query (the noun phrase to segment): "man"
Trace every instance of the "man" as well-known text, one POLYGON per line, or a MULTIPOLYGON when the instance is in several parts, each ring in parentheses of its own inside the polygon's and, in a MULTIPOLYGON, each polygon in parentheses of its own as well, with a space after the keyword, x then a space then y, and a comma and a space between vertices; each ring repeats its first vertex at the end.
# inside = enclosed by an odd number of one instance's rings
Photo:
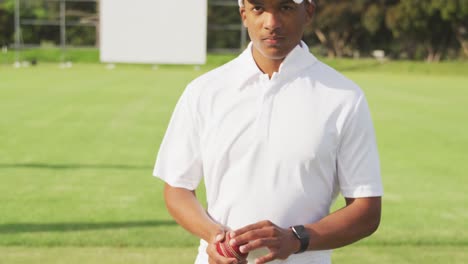
POLYGON ((198 78, 187 87, 178 102, 158 154, 154 174, 166 182, 164 194, 168 210, 177 222, 188 231, 201 238, 196 264, 213 263, 236 263, 236 259, 221 257, 215 249, 215 243, 224 239, 228 231, 233 245, 241 245, 240 251, 249 253, 248 263, 330 263, 330 249, 347 245, 371 234, 377 229, 380 219, 382 187, 374 131, 365 97, 359 87, 315 58, 301 40, 305 28, 313 17, 315 6, 311 0, 239 0, 240 14, 251 40, 247 49, 236 59, 198 78), (208 204, 207 212, 196 199, 195 190, 204 177, 208 204), (330 214, 329 209, 339 192, 346 198, 346 207, 330 214))

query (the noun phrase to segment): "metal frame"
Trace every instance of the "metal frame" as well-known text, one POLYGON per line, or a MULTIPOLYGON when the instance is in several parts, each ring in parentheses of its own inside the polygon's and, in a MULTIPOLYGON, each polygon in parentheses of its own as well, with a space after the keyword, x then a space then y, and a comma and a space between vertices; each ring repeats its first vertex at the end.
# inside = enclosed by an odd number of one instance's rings
POLYGON ((67 45, 66 38, 66 26, 76 26, 93 27, 96 25, 90 22, 86 23, 78 22, 66 22, 66 2, 94 2, 98 5, 100 0, 42 0, 45 2, 59 2, 59 20, 55 21, 36 19, 21 19, 21 1, 25 2, 28 1, 36 1, 34 0, 15 0, 15 11, 14 16, 15 24, 14 22, 15 30, 14 28, 15 36, 15 42, 14 46, 15 50, 15 59, 17 64, 19 61, 19 54, 20 50, 26 47, 37 47, 36 45, 28 44, 23 43, 22 36, 22 32, 21 25, 31 25, 54 26, 60 26, 60 46, 64 53, 66 49, 67 45))
MULTIPOLYGON (((240 35, 239 51, 240 50, 242 50, 246 47, 247 43, 247 31, 245 27, 244 27, 241 22, 240 24, 230 24, 224 25, 214 24, 208 25, 208 29, 211 30, 222 30, 239 31, 240 35)), ((229 0, 217 0, 211 2, 212 7, 213 6, 219 6, 238 7, 238 3, 237 1, 229 0)), ((222 49, 216 49, 219 50, 224 51, 228 51, 230 50, 222 49)), ((236 53, 239 50, 235 50, 236 53)))
MULTIPOLYGON (((42 0, 45 2, 60 2, 59 10, 60 9, 59 21, 55 21, 36 19, 21 19, 21 2, 34 1, 37 0, 15 0, 14 26, 15 38, 14 49, 15 47, 15 59, 17 63, 19 60, 19 54, 20 50, 26 47, 37 47, 37 45, 23 43, 22 36, 22 26, 25 25, 60 26, 60 46, 64 53, 67 47, 66 38, 66 27, 69 26, 95 27, 95 24, 91 22, 84 23, 82 22, 66 21, 66 2, 95 2, 99 7, 99 0, 42 0)), ((210 24, 208 30, 220 30, 239 31, 240 39, 239 46, 239 50, 216 49, 218 50, 239 52, 237 51, 244 49, 247 43, 247 32, 241 23, 239 24, 226 24, 228 25, 210 24)), ((229 6, 236 7, 238 6, 237 1, 227 0, 216 0, 209 3, 213 6, 229 6)))

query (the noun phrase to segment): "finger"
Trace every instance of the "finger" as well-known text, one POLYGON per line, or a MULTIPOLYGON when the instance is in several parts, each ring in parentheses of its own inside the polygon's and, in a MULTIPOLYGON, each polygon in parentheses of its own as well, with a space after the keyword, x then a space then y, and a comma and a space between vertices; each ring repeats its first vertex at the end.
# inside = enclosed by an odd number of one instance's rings
POLYGON ((235 258, 227 258, 219 254, 216 248, 212 243, 211 245, 209 245, 206 251, 209 257, 209 261, 210 263, 223 264, 233 264, 237 263, 237 259, 235 258))
POLYGON ((279 236, 279 232, 276 228, 272 227, 262 227, 264 228, 252 230, 240 235, 239 235, 235 238, 230 240, 230 244, 233 246, 238 245, 242 245, 254 240, 266 238, 271 238, 279 236))
POLYGON ((270 253, 264 256, 257 258, 255 261, 256 264, 261 264, 266 263, 272 261, 276 259, 276 257, 275 253, 271 252, 270 253))
POLYGON ((219 242, 224 241, 225 237, 225 233, 224 231, 222 232, 217 234, 215 238, 215 243, 219 242))
POLYGON ((238 264, 237 260, 235 259, 216 260, 212 258, 209 258, 208 263, 211 264, 238 264))
POLYGON ((250 242, 246 244, 239 247, 240 252, 243 253, 247 253, 254 250, 261 248, 266 248, 264 247, 271 248, 276 248, 278 244, 278 243, 277 239, 271 238, 266 238, 262 239, 258 239, 250 242))
POLYGON ((230 234, 231 238, 255 229, 260 229, 265 226, 271 226, 274 224, 267 220, 265 220, 252 224, 248 225, 239 229, 230 232, 230 234))
POLYGON ((226 237, 227 232, 230 230, 228 227, 223 226, 219 226, 216 234, 212 241, 214 243, 221 242, 222 240, 223 242, 226 237))

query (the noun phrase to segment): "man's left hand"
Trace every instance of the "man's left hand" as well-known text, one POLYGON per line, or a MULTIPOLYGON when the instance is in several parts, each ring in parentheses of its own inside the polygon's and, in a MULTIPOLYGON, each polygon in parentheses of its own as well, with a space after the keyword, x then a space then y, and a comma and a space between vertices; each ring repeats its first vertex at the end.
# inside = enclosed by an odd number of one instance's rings
POLYGON ((241 245, 239 250, 243 253, 246 253, 256 249, 264 247, 268 248, 270 253, 255 260, 257 264, 264 263, 277 259, 283 260, 299 250, 300 246, 300 242, 294 235, 290 228, 285 229, 277 226, 270 221, 267 220, 255 223, 234 231, 230 233, 231 238, 230 245, 241 245))

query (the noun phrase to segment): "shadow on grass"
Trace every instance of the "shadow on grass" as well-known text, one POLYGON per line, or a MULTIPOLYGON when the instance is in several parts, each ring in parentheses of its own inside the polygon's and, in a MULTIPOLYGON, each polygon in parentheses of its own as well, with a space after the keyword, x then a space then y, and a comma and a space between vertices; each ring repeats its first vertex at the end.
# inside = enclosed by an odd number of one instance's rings
POLYGON ((169 226, 176 225, 176 221, 164 220, 156 220, 154 221, 147 221, 113 222, 102 222, 98 223, 84 222, 56 223, 14 223, 0 224, 0 234, 24 233, 43 232, 67 232, 80 231, 95 230, 116 229, 120 229, 137 228, 146 227, 169 226))
POLYGON ((109 164, 55 164, 33 163, 23 163, 1 164, 0 162, 0 168, 29 168, 44 169, 63 170, 86 169, 110 169, 133 170, 144 170, 151 169, 154 168, 150 166, 136 165, 131 165, 109 164))

